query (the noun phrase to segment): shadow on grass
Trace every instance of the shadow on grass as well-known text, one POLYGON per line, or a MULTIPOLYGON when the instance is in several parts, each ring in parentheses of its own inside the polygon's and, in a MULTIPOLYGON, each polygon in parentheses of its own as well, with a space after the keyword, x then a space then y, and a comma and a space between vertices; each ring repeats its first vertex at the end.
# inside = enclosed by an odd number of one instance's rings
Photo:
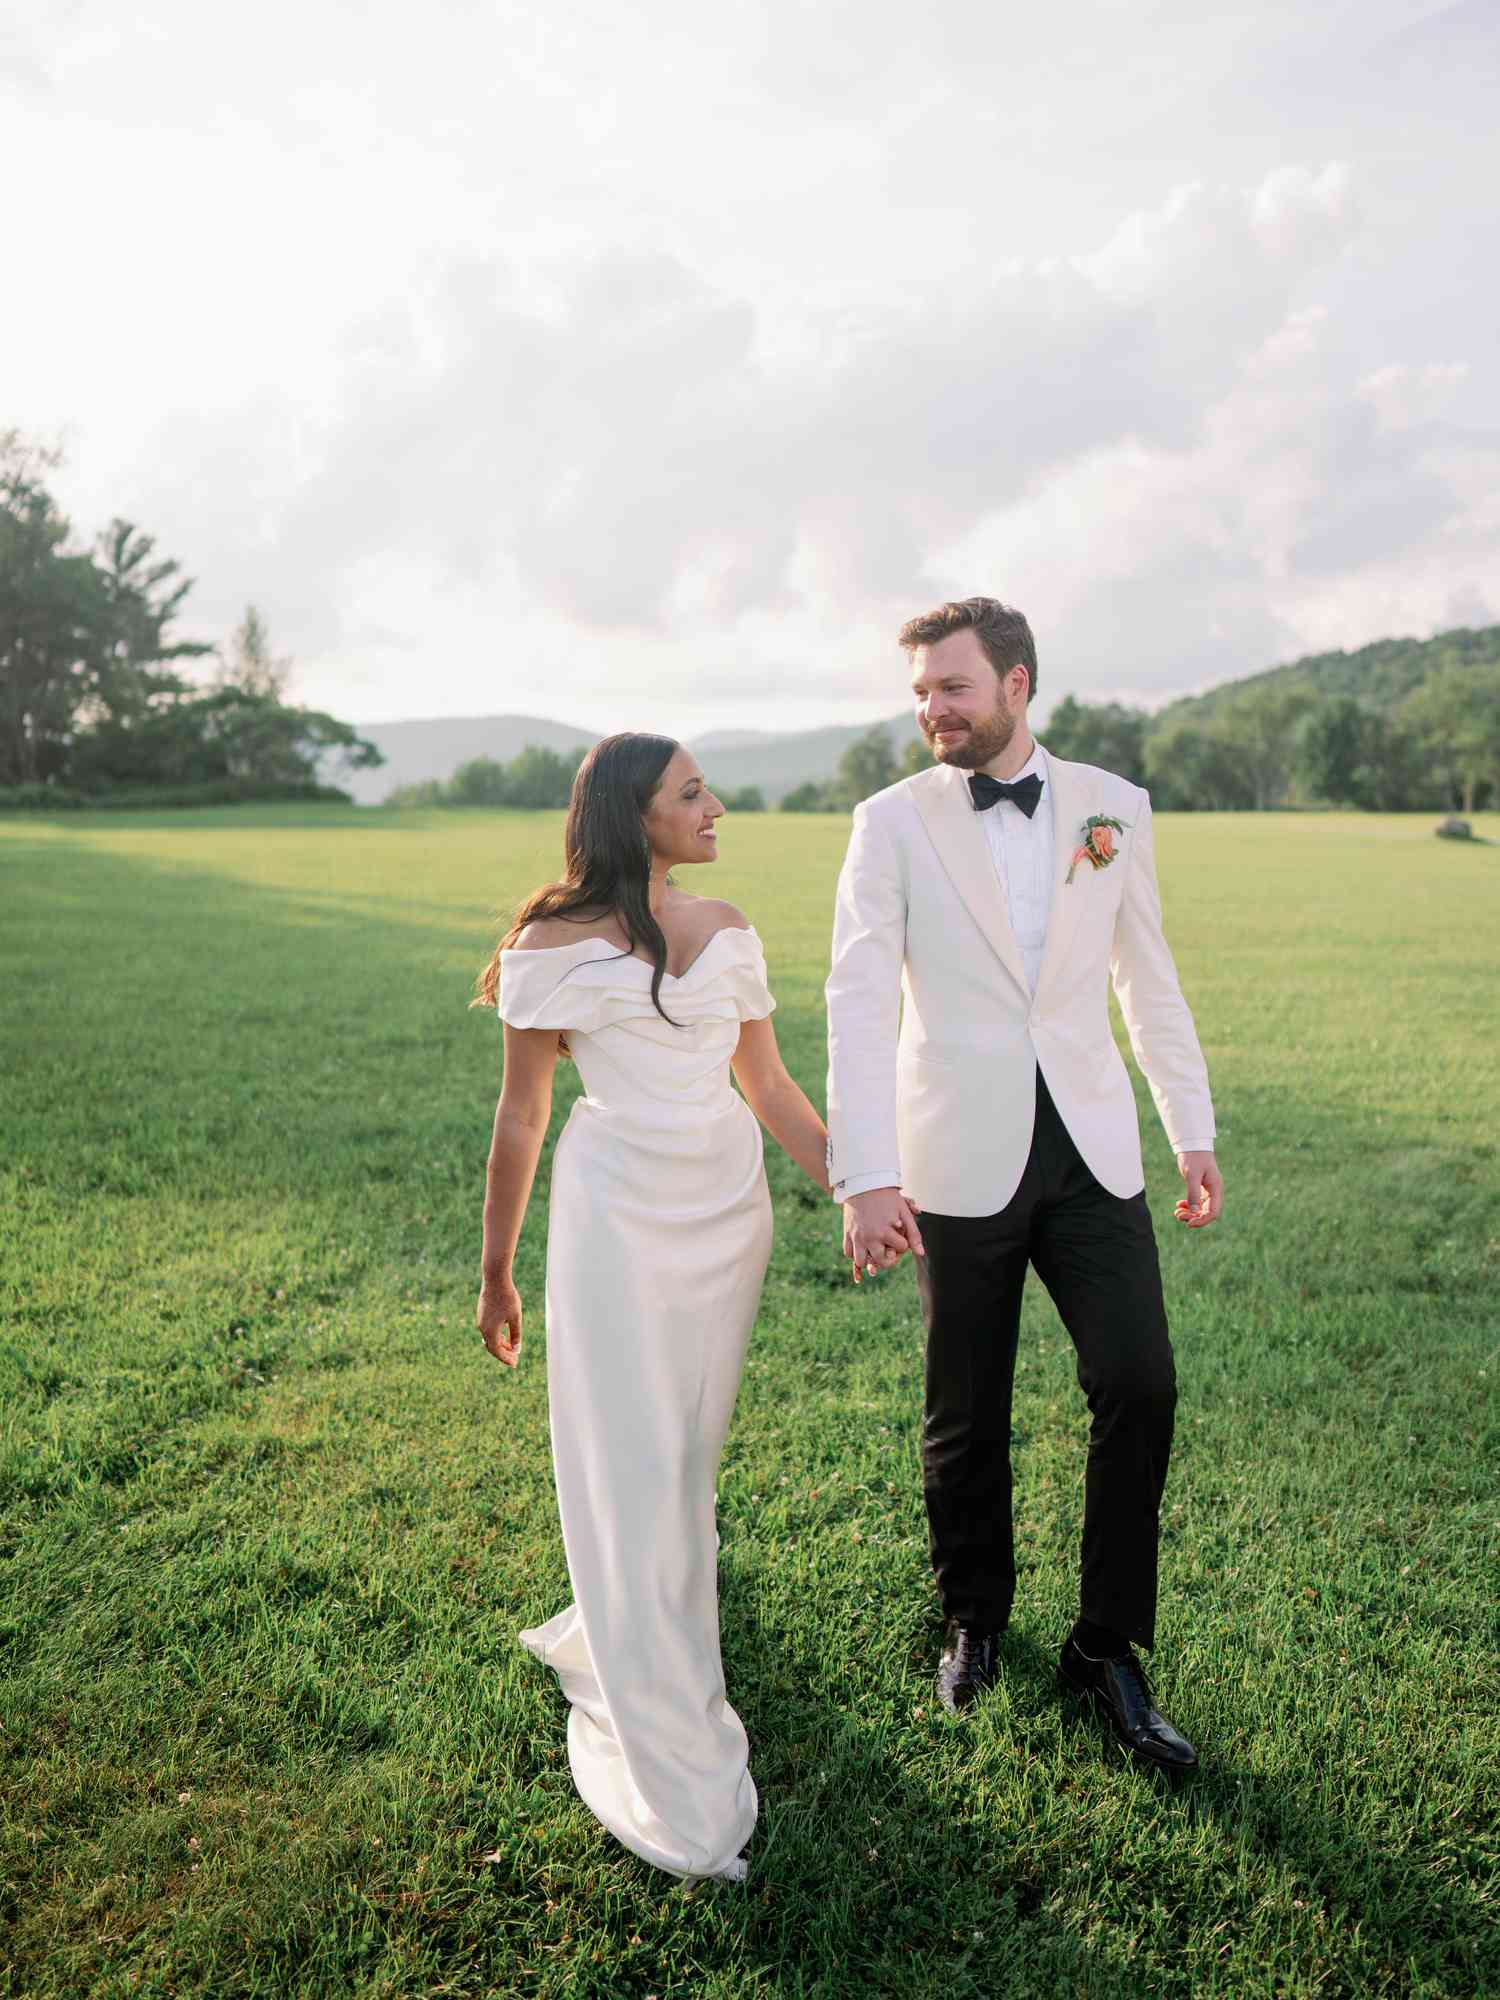
MULTIPOLYGON (((1088 1705, 1056 1685, 1056 1661, 1023 1632, 1011 1630, 1003 1640, 1003 1669, 1057 1696, 1072 1741, 1096 1745, 1102 1763, 1136 1773, 1150 1787, 1163 1829, 1200 1854, 1205 1831, 1224 1853, 1250 1854, 1268 1870, 1291 1870, 1311 1906, 1321 1906, 1331 1931, 1361 1936, 1385 1967, 1403 1969, 1413 1960, 1429 1978, 1471 1975, 1496 1949, 1493 1927, 1479 1907, 1479 1897, 1465 1898, 1414 1864, 1409 1851, 1373 1844, 1316 1795, 1325 1773, 1310 1769, 1305 1781, 1288 1783, 1218 1754, 1211 1742, 1199 1742, 1200 1767, 1180 1776, 1142 1768, 1088 1705)), ((1160 1706, 1170 1715, 1176 1707, 1164 1686, 1152 1680, 1160 1706)))
POLYGON ((1132 2000, 1141 1989, 1049 1905, 1069 1892, 1065 1872, 1029 1845, 1023 1832, 997 1829, 988 1791, 965 1797, 962 1770, 968 1748, 961 1724, 937 1720, 937 1742, 923 1742, 933 1783, 909 1773, 911 1736, 926 1737, 921 1725, 861 1716, 844 1708, 852 1680, 830 1671, 831 1660, 745 1624, 745 1610, 732 1583, 723 1594, 723 1618, 749 1705, 771 1711, 758 1729, 751 1719, 752 1766, 762 1791, 762 1815, 754 1842, 744 1949, 753 1964, 831 1974, 833 1990, 989 1996, 1015 1991, 1132 2000))
MULTIPOLYGON (((913 1729, 848 1712, 853 1677, 830 1672, 830 1660, 755 1625, 749 1589, 729 1576, 721 1596, 725 1636, 763 1800, 744 1912, 722 1904, 742 1960, 774 1976, 804 1972, 807 1993, 840 1990, 817 1983, 818 1970, 835 1967, 850 1991, 1117 1996, 1195 1992, 1213 1967, 1215 1919, 1232 1916, 1236 1932, 1251 1921, 1246 1890, 1227 1879, 1249 1867, 1264 1890, 1288 1878, 1317 1920, 1275 1940, 1278 1963, 1253 1966, 1257 1991, 1388 1990, 1458 1991, 1495 1952, 1478 1894, 1466 1897, 1402 1851, 1372 1843, 1318 1797, 1319 1771, 1290 1784, 1218 1758, 1207 1744, 1201 1769, 1182 1778, 1140 1768, 1097 1718, 1056 1684, 1056 1658, 1015 1627, 1002 1640, 1001 1671, 1017 1701, 1016 1754, 1037 1753, 1036 1798, 996 1812, 994 1762, 985 1762, 980 1714, 941 1724, 927 1784, 910 1774, 913 1729), (1046 1820, 1048 1802, 1082 1784, 1116 1830, 1101 1840, 1084 1812, 1070 1846, 1046 1820), (1048 1716, 1055 1709, 1069 1762, 1098 1773, 1054 1770, 1048 1716), (1118 1932, 1118 1949, 1078 1934, 1101 1929, 1118 1932)), ((934 1612, 926 1633, 934 1673, 940 1624, 934 1612)))
MULTIPOLYGON (((908 1771, 909 1727, 846 1711, 829 1660, 760 1625, 752 1607, 755 1583, 726 1562, 720 1588, 729 1688, 747 1727, 760 1806, 745 1885, 673 1882, 605 1836, 611 1892, 603 1898, 597 1865, 573 1883, 554 1873, 546 1888, 575 1931, 592 1922, 608 1932, 614 1905, 622 1913, 597 1969, 580 1955, 568 1966, 566 1994, 599 2000, 643 1992, 781 1993, 839 2000, 854 1994, 946 1995, 955 2000, 991 2000, 1007 1994, 1090 1996, 1090 2000, 1137 2000, 1142 1989, 1047 1905, 1067 1888, 1064 1872, 995 1833, 988 1801, 948 1795, 908 1771), (687 1954, 685 1984, 666 1976, 622 1980, 609 1948, 629 1932, 633 1943, 687 1954)), ((554 1776, 566 1732, 565 1705, 556 1697, 550 1727, 531 1745, 533 1784, 554 1776)), ((950 1767, 963 1761, 966 1744, 957 1727, 938 1736, 937 1759, 950 1767)), ((511 1895, 535 1895, 519 1876, 507 1884, 511 1895)), ((572 1796, 566 1810, 587 1824, 587 1809, 572 1796)))

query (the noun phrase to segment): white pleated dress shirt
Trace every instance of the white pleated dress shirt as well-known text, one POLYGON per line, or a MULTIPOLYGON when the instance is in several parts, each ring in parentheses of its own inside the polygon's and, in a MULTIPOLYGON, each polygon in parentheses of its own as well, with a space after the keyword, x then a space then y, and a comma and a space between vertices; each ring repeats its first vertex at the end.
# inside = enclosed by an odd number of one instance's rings
POLYGON ((1025 765, 1008 783, 1017 783, 1033 774, 1041 780, 1043 789, 1033 814, 1029 818, 1013 800, 1001 800, 980 814, 1015 937, 1021 953, 1030 991, 1035 996, 1045 948, 1053 889, 1054 839, 1052 793, 1045 750, 1037 743, 1025 765))

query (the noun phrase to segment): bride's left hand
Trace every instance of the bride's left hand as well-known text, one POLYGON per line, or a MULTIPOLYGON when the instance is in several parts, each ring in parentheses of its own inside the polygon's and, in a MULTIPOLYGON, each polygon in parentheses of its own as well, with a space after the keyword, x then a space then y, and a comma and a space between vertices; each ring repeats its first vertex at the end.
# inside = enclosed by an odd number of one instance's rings
POLYGON ((487 1348, 496 1358, 513 1368, 517 1365, 521 1346, 523 1311, 521 1298, 512 1281, 506 1277, 483 1283, 476 1311, 476 1321, 487 1348))

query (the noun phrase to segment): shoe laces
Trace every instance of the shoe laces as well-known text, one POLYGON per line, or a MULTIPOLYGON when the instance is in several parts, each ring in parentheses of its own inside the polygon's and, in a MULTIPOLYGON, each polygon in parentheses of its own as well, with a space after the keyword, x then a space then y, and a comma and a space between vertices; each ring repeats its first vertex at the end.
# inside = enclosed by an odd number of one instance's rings
POLYGON ((967 1665, 976 1657, 982 1654, 989 1635, 981 1628, 971 1627, 959 1624, 954 1650, 956 1661, 967 1665))
POLYGON ((1127 1679, 1148 1709, 1152 1704, 1152 1692, 1137 1656, 1131 1650, 1112 1663, 1120 1674, 1127 1679))

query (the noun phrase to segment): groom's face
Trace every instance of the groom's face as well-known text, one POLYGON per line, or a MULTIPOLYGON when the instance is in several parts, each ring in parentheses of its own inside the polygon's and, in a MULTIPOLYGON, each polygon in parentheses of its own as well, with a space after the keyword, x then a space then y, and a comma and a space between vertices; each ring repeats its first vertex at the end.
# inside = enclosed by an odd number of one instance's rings
POLYGON ((960 630, 931 645, 918 647, 913 656, 912 690, 916 706, 916 719, 938 762, 969 770, 979 770, 1006 749, 1025 715, 1027 679, 1024 667, 1013 667, 1004 677, 995 671, 973 630, 960 630))

